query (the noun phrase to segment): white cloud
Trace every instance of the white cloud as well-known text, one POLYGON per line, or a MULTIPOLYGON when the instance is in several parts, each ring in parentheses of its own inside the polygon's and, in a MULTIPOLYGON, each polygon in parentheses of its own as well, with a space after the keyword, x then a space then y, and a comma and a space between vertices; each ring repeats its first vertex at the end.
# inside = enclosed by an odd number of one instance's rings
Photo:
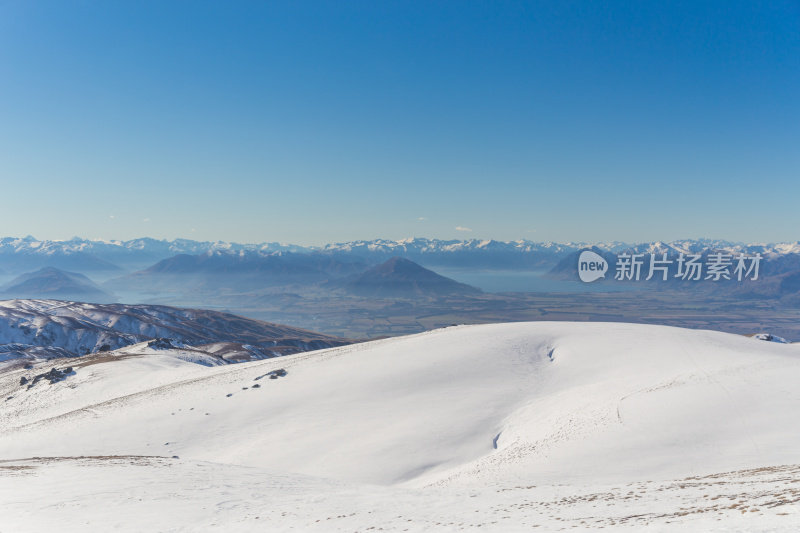
POLYGON ((115 219, 115 215, 109 215, 109 219, 115 219))
POLYGON ((426 221, 427 219, 427 217, 418 217, 417 221, 426 221))
POLYGON ((141 221, 145 222, 149 222, 150 220, 150 218, 145 218, 141 221))
POLYGON ((455 229, 455 230, 463 232, 472 232, 472 229, 467 227, 460 226, 456 226, 455 229))

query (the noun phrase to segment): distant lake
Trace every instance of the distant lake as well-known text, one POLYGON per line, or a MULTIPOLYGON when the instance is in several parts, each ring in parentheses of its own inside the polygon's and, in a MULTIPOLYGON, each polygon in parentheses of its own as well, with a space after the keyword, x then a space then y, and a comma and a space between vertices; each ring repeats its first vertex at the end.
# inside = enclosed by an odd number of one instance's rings
POLYGON ((427 267, 442 275, 479 288, 486 292, 496 293, 501 292, 539 292, 562 293, 599 292, 626 292, 639 289, 631 284, 601 283, 586 283, 576 280, 553 280, 546 277, 547 271, 491 270, 481 270, 441 267, 427 267))

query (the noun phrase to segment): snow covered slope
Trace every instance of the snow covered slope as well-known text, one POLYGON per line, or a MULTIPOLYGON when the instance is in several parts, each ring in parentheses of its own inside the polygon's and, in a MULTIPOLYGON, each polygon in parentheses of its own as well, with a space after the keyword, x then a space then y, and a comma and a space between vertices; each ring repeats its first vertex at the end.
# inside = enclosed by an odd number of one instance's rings
POLYGON ((162 353, 97 354, 83 358, 64 381, 20 387, 20 379, 41 371, 17 369, 0 375, 0 504, 6 512, 0 520, 22 532, 27 512, 49 508, 54 515, 108 528, 204 529, 213 523, 228 531, 257 528, 312 530, 418 529, 518 531, 532 526, 597 528, 601 526, 670 528, 671 521, 700 530, 734 526, 746 530, 793 530, 800 526, 800 389, 800 347, 727 334, 646 325, 538 322, 454 327, 437 331, 232 366, 205 368, 162 353), (157 512, 167 494, 176 494, 176 516, 157 512), (89 505, 100 494, 116 511, 89 505), (42 490, 65 504, 41 503, 42 490), (67 481, 85 472, 89 481, 75 485, 67 481), (134 512, 142 504, 157 516, 134 512), (192 515, 191 504, 203 509, 192 515))

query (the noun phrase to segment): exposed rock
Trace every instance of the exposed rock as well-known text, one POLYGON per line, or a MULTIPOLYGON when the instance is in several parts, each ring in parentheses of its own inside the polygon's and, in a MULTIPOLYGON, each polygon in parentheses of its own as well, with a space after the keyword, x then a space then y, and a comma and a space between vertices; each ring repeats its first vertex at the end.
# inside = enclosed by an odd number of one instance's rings
MULTIPOLYGON (((28 385, 28 389, 32 388, 38 382, 43 379, 48 381, 51 385, 63 380, 68 376, 74 373, 72 367, 67 367, 63 369, 58 369, 54 366, 50 371, 34 376, 33 380, 28 385)), ((19 384, 23 384, 21 379, 19 384)), ((27 379, 25 383, 28 383, 27 379)))
POLYGON ((172 349, 177 348, 173 343, 172 339, 166 338, 157 338, 148 342, 147 346, 154 349, 163 350, 172 349))
POLYGON ((753 335, 754 339, 785 344, 790 343, 786 339, 769 333, 761 333, 753 335))
POLYGON ((281 368, 256 377, 254 380, 257 381, 265 377, 269 377, 269 379, 278 379, 279 377, 283 377, 287 375, 287 371, 281 368))

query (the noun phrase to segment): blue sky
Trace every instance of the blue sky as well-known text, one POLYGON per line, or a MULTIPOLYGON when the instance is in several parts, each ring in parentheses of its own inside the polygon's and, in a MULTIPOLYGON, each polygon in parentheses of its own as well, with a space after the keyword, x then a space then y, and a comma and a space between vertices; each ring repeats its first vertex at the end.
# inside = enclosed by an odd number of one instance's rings
POLYGON ((642 2, 186 2, 0 1, 0 234, 47 238, 130 238, 142 236, 315 244, 363 238, 435 237, 552 240, 646 240, 704 237, 749 241, 797 240, 800 215, 800 5, 796 1, 642 2))

